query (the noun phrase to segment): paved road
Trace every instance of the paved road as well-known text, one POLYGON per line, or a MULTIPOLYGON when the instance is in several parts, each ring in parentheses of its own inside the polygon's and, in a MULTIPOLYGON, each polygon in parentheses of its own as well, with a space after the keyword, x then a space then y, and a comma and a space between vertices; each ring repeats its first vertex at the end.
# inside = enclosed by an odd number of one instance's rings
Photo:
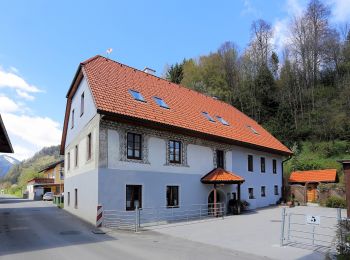
POLYGON ((91 232, 93 227, 62 210, 54 206, 49 202, 22 200, 0 194, 0 260, 7 260, 24 259, 29 260, 48 259, 52 260, 77 259, 165 259, 244 259, 251 260, 260 258, 252 255, 183 239, 148 231, 137 234, 128 232, 113 232, 103 235, 96 235, 91 232))

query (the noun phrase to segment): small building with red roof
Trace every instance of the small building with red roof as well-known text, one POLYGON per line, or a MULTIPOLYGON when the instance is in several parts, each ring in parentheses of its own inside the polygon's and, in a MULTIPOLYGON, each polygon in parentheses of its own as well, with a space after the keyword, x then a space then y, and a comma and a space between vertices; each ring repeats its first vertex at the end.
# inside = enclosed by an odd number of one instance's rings
POLYGON ((292 172, 289 178, 289 183, 292 184, 298 184, 304 186, 305 193, 304 196, 306 196, 306 201, 308 202, 312 202, 317 200, 317 188, 318 184, 323 183, 334 183, 338 181, 337 178, 337 170, 335 169, 325 169, 321 170, 316 170, 296 171, 292 172))
POLYGON ((132 211, 138 208, 163 208, 179 211, 192 205, 208 205, 212 203, 220 203, 226 211, 232 201, 246 200, 252 209, 274 204, 282 198, 282 160, 292 154, 290 150, 255 121, 234 107, 215 98, 208 96, 153 75, 151 70, 142 71, 98 55, 85 61, 80 64, 67 93, 67 101, 61 145, 61 153, 65 158, 65 209, 91 222, 95 222, 97 205, 101 205, 106 209, 121 211, 132 211))

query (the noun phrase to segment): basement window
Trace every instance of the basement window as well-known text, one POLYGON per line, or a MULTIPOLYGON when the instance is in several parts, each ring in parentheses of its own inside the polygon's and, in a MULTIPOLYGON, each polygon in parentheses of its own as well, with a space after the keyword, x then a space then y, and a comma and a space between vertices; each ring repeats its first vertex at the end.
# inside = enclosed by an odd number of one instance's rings
POLYGON ((144 98, 140 92, 133 90, 129 90, 129 92, 135 100, 143 102, 146 102, 144 98))
POLYGON ((219 116, 216 116, 217 119, 224 125, 229 126, 229 124, 226 120, 219 116))
POLYGON ((259 134, 252 126, 248 125, 247 126, 253 133, 258 135, 259 134))
POLYGON ((214 122, 216 121, 210 116, 208 112, 202 112, 202 113, 209 121, 214 122))
POLYGON ((164 108, 169 109, 169 107, 165 102, 164 100, 158 97, 154 97, 155 102, 161 107, 164 108))

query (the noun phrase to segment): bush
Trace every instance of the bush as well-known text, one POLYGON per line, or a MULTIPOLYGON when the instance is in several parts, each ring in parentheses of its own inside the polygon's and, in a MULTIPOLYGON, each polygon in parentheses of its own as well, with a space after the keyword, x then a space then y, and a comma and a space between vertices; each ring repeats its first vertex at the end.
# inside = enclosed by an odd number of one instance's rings
POLYGON ((340 197, 336 196, 331 196, 325 201, 325 205, 326 207, 335 208, 346 208, 346 200, 340 197))

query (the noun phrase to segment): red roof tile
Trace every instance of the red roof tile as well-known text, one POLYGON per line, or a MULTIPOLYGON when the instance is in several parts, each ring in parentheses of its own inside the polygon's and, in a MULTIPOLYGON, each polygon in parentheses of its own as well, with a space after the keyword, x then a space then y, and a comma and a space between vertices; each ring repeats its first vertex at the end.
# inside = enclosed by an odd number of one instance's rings
POLYGON ((336 169, 326 169, 324 170, 318 170, 300 171, 296 171, 291 173, 289 180, 289 182, 297 183, 316 182, 336 182, 336 169))
POLYGON ((241 177, 231 172, 221 168, 216 168, 201 178, 201 182, 206 183, 235 183, 244 182, 244 179, 241 177))
MULTIPOLYGON (((228 104, 179 85, 100 56, 96 56, 80 64, 82 70, 87 79, 90 87, 99 113, 110 113, 122 116, 130 117, 141 120, 146 120, 169 126, 175 126, 179 128, 229 140, 233 140, 240 144, 245 144, 267 149, 277 153, 288 155, 292 153, 289 149, 280 142, 255 121, 244 114, 234 107, 228 104), (140 92, 147 102, 135 101, 128 91, 131 89, 140 92), (153 98, 155 96, 161 98, 166 102, 170 109, 165 109, 157 105, 153 98), (216 122, 210 122, 202 114, 203 111, 207 112, 214 118, 216 122), (225 126, 217 120, 216 116, 220 116, 229 123, 229 126, 225 126), (252 126, 259 134, 253 133, 247 126, 252 126)), ((67 95, 68 99, 71 97, 76 88, 73 84, 67 95)), ((65 131, 63 131, 63 142, 65 137, 65 131)), ((66 113, 66 117, 70 115, 66 113)), ((64 120, 68 122, 68 118, 64 120)))

